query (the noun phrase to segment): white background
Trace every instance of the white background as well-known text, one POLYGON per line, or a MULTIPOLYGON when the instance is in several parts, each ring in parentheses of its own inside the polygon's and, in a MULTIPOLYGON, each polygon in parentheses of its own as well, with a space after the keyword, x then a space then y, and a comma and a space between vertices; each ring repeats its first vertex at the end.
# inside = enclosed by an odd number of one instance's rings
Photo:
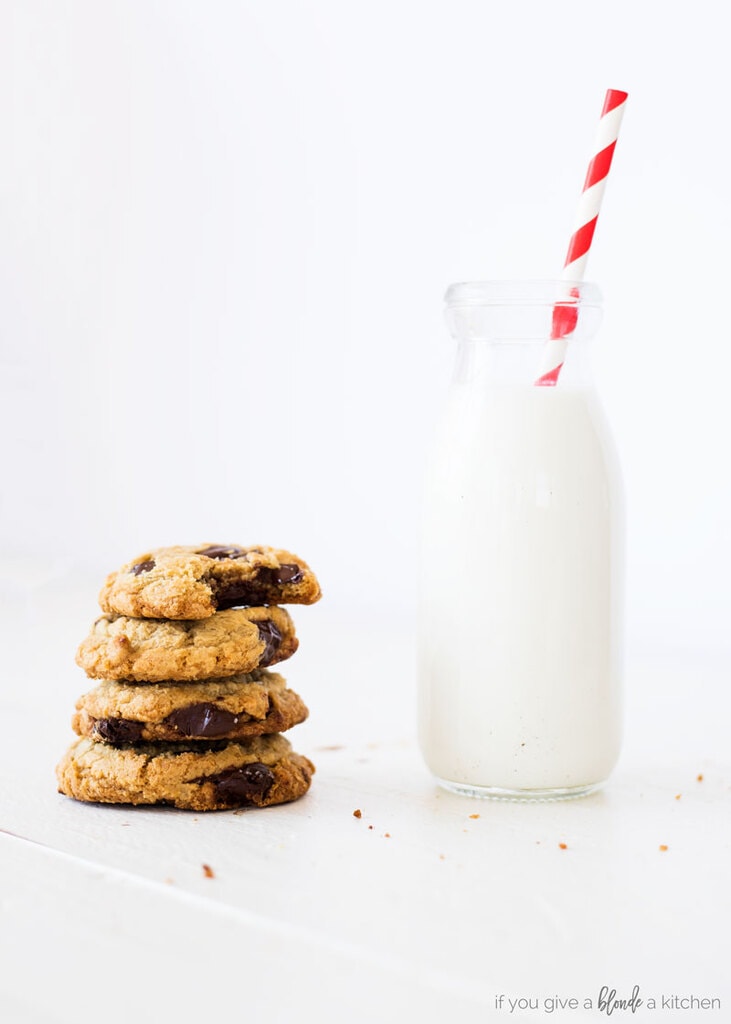
POLYGON ((0 809, 0 833, 0 1005, 12 1024, 77 1024, 99 1010, 113 1024, 139 1011, 140 992, 181 1021, 228 1015, 239 1004, 251 1021, 371 1021, 518 1020, 494 1010, 494 993, 596 995, 601 985, 722 998, 728 1016, 729 825, 728 698, 731 485, 729 481, 729 72, 727 14, 718 0, 679 5, 643 0, 316 1, 0 0, 0 581, 2 646, 0 809), (435 789, 413 744, 413 619, 420 478, 431 430, 451 372, 453 347, 442 322, 442 294, 453 280, 558 275, 606 88, 631 94, 587 273, 605 292, 606 317, 596 348, 597 376, 624 464, 629 506, 627 733, 622 759, 606 790, 583 801, 522 805, 471 802, 435 789), (292 741, 318 763, 307 799, 261 813, 199 815, 79 804, 56 794, 52 768, 69 740, 72 703, 88 684, 72 655, 93 617, 101 575, 149 545, 203 541, 282 544, 308 559, 322 580, 326 598, 295 616, 302 645, 286 674, 313 712, 292 741))
POLYGON ((480 2, 150 2, 4 0, 0 4, 0 301, 3 542, 6 568, 21 553, 63 572, 74 562, 104 572, 149 545, 205 540, 273 543, 302 553, 320 573, 331 616, 356 610, 412 618, 420 475, 430 431, 451 370, 452 348, 442 322, 442 292, 454 280, 558 274, 606 87, 631 94, 587 273, 604 291, 606 316, 597 347, 597 373, 623 461, 629 500, 629 636, 634 646, 728 651, 731 490, 728 471, 729 259, 728 37, 715 0, 684 6, 623 0, 608 6, 579 0, 480 2))

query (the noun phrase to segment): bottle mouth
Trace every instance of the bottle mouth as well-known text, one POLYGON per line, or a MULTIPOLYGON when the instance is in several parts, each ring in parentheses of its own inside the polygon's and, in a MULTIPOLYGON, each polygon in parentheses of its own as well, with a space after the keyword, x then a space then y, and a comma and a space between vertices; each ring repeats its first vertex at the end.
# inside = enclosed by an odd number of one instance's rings
POLYGON ((565 337, 573 343, 593 336, 601 320, 601 294, 597 285, 587 282, 556 280, 518 280, 454 283, 446 293, 446 319, 451 334, 459 341, 471 341, 544 343, 552 338, 565 337), (573 308, 571 329, 555 334, 555 320, 562 307, 573 308))
POLYGON ((486 306, 492 307, 511 306, 553 306, 559 303, 573 302, 583 308, 601 308, 602 296, 599 288, 595 283, 555 279, 539 280, 498 280, 454 283, 450 286, 445 295, 445 303, 449 309, 486 306))

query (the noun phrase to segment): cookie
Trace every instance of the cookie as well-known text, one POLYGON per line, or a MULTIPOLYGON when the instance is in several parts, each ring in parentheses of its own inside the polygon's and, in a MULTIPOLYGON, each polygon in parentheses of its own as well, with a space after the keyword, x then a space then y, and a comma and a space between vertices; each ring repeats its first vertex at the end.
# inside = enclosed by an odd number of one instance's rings
POLYGON ((76 661, 91 678, 151 682, 175 680, 184 681, 221 678, 248 672, 283 661, 296 651, 298 644, 291 618, 283 607, 227 609, 203 620, 172 620, 137 619, 124 616, 105 615, 96 620, 89 635, 77 650, 76 661))
POLYGON ((277 673, 258 670, 253 673, 199 683, 128 684, 105 680, 78 700, 71 724, 78 735, 114 744, 185 740, 237 739, 272 733, 280 733, 305 720, 309 711, 295 692, 287 688, 285 679, 277 673))
POLYGON ((76 741, 63 757, 56 770, 60 792, 81 801, 121 804, 167 804, 178 808, 199 811, 249 806, 263 807, 295 800, 307 793, 315 768, 307 758, 292 751, 289 742, 281 735, 256 737, 244 742, 213 743, 204 749, 192 743, 150 744, 117 747, 85 738, 76 741))
POLYGON ((314 603, 321 595, 318 581, 305 562, 290 552, 265 546, 248 547, 203 544, 196 546, 179 546, 160 548, 144 552, 108 576, 99 596, 100 606, 106 612, 138 617, 181 619, 204 619, 218 611, 238 606, 249 606, 314 603))

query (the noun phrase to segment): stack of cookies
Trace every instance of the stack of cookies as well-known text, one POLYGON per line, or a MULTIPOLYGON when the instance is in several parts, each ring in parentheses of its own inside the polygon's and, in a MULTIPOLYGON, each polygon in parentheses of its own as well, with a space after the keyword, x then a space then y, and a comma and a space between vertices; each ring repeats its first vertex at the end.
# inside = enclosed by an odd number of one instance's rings
POLYGON ((104 615, 96 621, 77 653, 77 662, 98 685, 78 700, 72 724, 79 737, 56 767, 60 792, 83 801, 132 804, 167 804, 197 811, 277 804, 295 800, 307 792, 315 766, 305 757, 294 752, 282 733, 307 718, 307 707, 281 675, 267 668, 292 656, 298 645, 292 620, 282 604, 311 604, 320 598, 319 582, 304 561, 289 552, 267 547, 207 545, 163 548, 146 552, 108 576, 99 598, 104 615))

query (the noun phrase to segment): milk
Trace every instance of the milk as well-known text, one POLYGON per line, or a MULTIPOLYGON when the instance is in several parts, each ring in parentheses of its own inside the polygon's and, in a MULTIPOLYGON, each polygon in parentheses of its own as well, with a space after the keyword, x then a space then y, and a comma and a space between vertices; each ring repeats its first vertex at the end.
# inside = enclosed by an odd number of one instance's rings
POLYGON ((622 510, 616 459, 607 426, 593 389, 573 386, 536 387, 529 383, 491 388, 469 376, 452 387, 428 474, 423 528, 419 650, 419 729, 422 752, 430 771, 447 787, 478 795, 557 796, 583 793, 606 779, 618 758, 620 737, 622 510))

